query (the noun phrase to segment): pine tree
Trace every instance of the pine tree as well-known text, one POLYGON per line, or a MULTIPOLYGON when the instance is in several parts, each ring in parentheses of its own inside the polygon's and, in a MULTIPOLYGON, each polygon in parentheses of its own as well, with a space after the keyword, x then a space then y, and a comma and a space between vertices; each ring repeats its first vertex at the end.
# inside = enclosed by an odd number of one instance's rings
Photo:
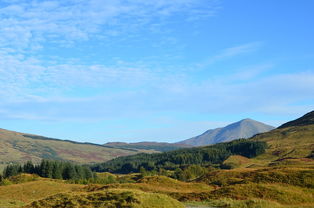
POLYGON ((23 172, 32 174, 35 173, 35 168, 32 162, 33 161, 27 161, 26 165, 25 163, 23 167, 23 172))
POLYGON ((55 161, 52 166, 52 178, 55 179, 63 179, 62 174, 62 167, 61 163, 55 161))

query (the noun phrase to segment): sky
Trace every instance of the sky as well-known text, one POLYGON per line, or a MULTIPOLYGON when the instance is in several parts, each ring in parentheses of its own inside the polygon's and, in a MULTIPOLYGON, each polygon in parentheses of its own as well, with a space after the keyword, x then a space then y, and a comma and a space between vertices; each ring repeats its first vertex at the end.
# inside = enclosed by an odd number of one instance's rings
POLYGON ((209 129, 220 127, 245 118, 251 118, 275 126, 299 117, 314 109, 314 0, 265 0, 261 1, 243 0, 83 0, 0 0, 0 128, 63 139, 99 143, 118 141, 127 142, 147 141, 174 142, 198 135, 209 129))

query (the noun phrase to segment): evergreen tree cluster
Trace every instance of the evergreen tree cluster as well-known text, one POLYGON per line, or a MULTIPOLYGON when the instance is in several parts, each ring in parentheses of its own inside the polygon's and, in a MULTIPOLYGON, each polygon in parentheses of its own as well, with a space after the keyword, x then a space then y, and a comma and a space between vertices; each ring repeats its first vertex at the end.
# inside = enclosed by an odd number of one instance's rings
POLYGON ((181 149, 173 151, 161 153, 147 154, 143 153, 135 155, 120 157, 104 163, 94 165, 91 167, 93 171, 102 172, 122 173, 124 174, 133 172, 154 171, 159 171, 160 169, 169 170, 175 170, 179 168, 183 170, 190 165, 213 166, 221 165, 223 161, 232 155, 240 155, 251 158, 264 153, 267 146, 265 142, 248 140, 244 139, 240 139, 225 143, 221 143, 209 146, 181 149))
POLYGON ((42 177, 49 178, 57 179, 72 180, 81 180, 93 178, 93 174, 90 168, 86 166, 77 165, 69 162, 56 161, 48 160, 42 160, 41 164, 35 165, 30 161, 27 162, 23 165, 15 164, 9 165, 4 169, 3 174, 3 178, 7 178, 11 176, 15 176, 21 173, 37 174, 42 177))

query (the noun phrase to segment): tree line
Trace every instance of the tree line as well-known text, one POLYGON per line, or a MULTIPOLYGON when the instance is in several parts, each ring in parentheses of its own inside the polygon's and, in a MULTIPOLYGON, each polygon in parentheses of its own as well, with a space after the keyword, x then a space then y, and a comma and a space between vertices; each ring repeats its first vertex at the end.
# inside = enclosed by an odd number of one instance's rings
POLYGON ((42 177, 48 178, 68 180, 85 180, 93 178, 94 174, 88 166, 84 166, 75 164, 68 162, 58 161, 46 160, 42 160, 40 164, 37 165, 32 163, 30 160, 23 165, 17 164, 13 164, 9 165, 4 169, 3 173, 3 177, 6 178, 17 175, 21 173, 37 174, 42 177))
POLYGON ((229 142, 216 144, 211 146, 190 148, 161 153, 147 154, 144 153, 116 158, 107 162, 93 165, 91 167, 92 171, 101 172, 121 173, 123 174, 135 172, 151 171, 155 171, 159 172, 163 170, 175 170, 179 172, 178 168, 183 170, 192 165, 199 165, 203 167, 212 166, 220 166, 222 162, 232 155, 240 155, 251 158, 264 153, 267 146, 266 142, 259 141, 255 141, 244 139, 240 139, 229 142))

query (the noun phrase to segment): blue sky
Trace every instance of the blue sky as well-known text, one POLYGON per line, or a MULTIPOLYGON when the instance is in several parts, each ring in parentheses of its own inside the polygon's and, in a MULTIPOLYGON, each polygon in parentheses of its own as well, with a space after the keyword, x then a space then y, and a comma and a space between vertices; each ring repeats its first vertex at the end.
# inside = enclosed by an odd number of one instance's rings
POLYGON ((39 0, 0 0, 0 128, 60 138, 101 143, 112 141, 163 141, 174 142, 197 135, 208 129, 219 127, 249 117, 275 126, 300 116, 314 109, 314 12, 314 2, 310 0, 265 0, 261 1, 239 0, 167 0, 88 0, 49 1, 39 0))

